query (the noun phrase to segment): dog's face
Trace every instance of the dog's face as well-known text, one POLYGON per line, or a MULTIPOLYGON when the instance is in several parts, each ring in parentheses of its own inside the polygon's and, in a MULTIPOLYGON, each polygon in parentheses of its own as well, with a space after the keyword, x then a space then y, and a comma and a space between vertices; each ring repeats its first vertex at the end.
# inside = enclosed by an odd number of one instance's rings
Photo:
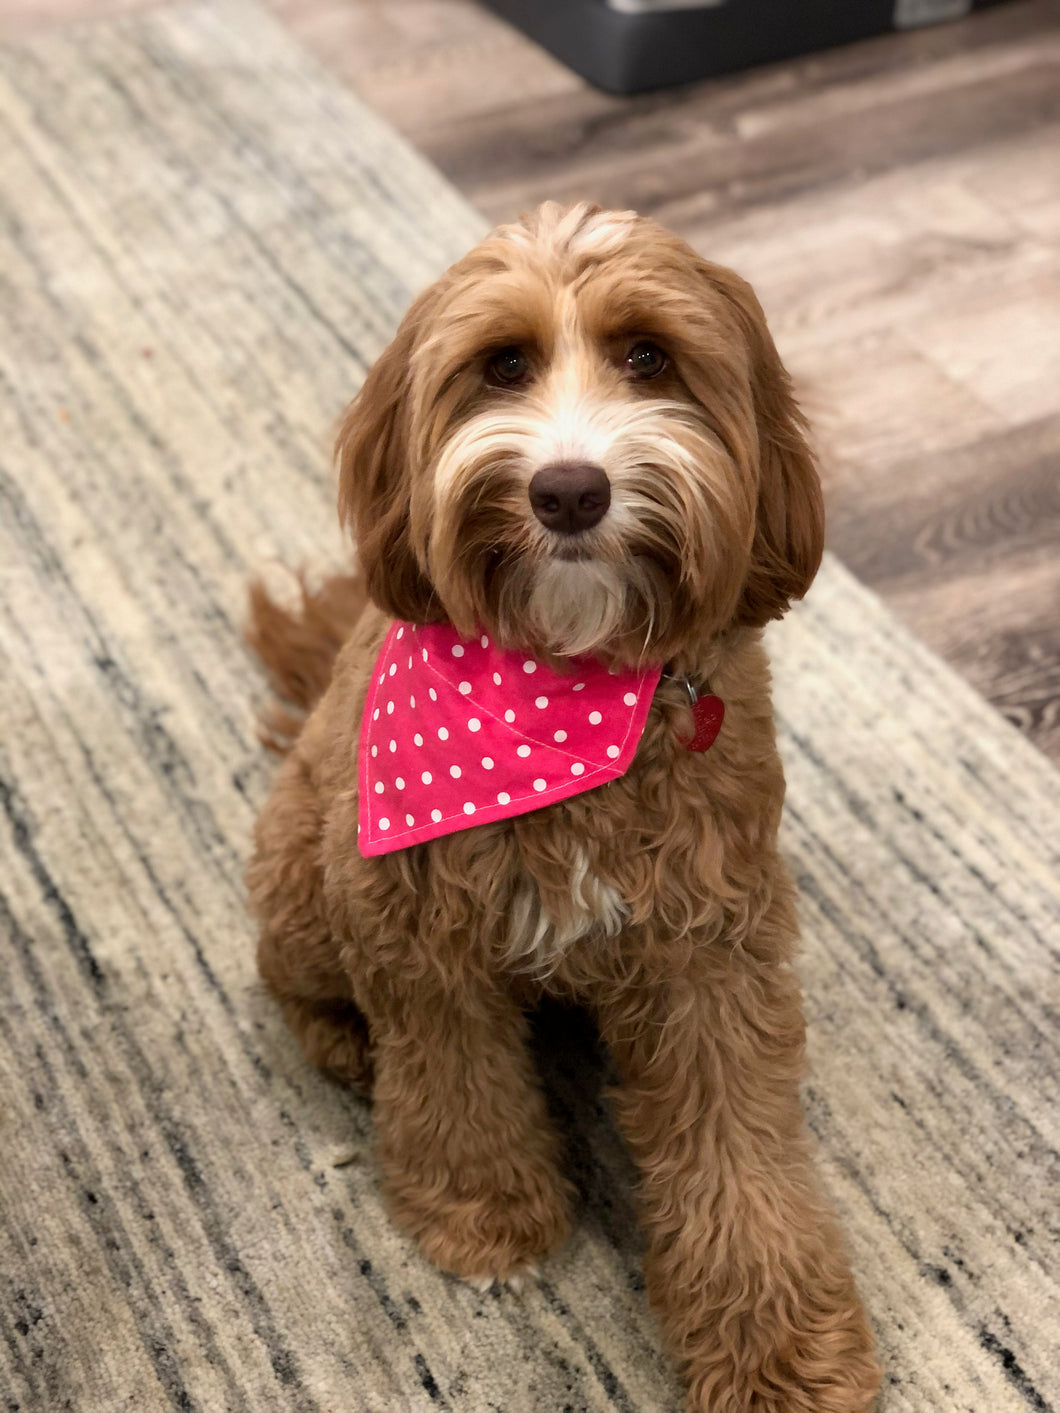
POLYGON ((348 411, 339 439, 341 511, 355 532, 369 593, 387 611, 414 622, 447 619, 468 636, 485 627, 499 643, 554 657, 591 653, 624 664, 693 657, 730 624, 764 624, 806 591, 820 560, 823 529, 819 484, 788 382, 751 289, 731 272, 702 260, 684 242, 637 215, 547 204, 523 222, 498 229, 418 299, 348 411))

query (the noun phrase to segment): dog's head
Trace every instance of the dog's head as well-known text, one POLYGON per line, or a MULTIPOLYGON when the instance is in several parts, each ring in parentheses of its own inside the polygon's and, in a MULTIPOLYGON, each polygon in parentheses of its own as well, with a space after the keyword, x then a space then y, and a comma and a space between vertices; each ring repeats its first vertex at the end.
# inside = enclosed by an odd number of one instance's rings
POLYGON ((467 636, 484 627, 502 644, 555 657, 586 653, 627 664, 689 656, 730 625, 763 625, 806 591, 820 562, 823 532, 820 487, 788 380, 750 286, 647 219, 582 204, 566 210, 549 203, 518 224, 499 228, 417 299, 346 414, 339 436, 340 511, 355 533, 369 593, 387 612, 414 622, 446 619, 467 636))

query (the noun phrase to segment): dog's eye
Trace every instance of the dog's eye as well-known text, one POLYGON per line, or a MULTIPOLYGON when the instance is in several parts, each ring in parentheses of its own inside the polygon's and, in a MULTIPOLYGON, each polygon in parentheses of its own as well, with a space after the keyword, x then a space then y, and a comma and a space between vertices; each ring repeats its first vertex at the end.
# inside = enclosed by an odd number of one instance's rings
POLYGON ((500 350, 489 358, 486 371, 488 379, 495 384, 510 386, 523 382, 529 374, 529 364, 526 356, 521 349, 515 346, 510 346, 500 350))
POLYGON ((664 351, 652 342, 642 342, 635 345, 626 355, 625 366, 636 379, 650 379, 659 375, 667 365, 668 360, 664 351))

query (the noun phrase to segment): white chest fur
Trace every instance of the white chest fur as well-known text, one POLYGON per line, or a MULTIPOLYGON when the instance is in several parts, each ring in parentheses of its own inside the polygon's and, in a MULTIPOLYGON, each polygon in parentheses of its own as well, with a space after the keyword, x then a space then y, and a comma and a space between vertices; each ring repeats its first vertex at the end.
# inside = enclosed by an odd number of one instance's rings
POLYGON ((572 945, 595 934, 611 937, 619 932, 628 914, 626 903, 612 886, 602 881, 592 872, 587 853, 579 847, 569 868, 568 877, 561 886, 559 879, 547 891, 547 900, 535 879, 527 873, 522 876, 517 885, 511 907, 506 939, 506 952, 509 960, 523 970, 545 975, 554 969, 572 945))

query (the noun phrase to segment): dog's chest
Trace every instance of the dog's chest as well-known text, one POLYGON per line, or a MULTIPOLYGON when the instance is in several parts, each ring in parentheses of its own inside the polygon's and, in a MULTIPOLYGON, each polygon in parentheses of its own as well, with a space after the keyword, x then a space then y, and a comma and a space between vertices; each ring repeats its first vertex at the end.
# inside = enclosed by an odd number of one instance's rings
POLYGON ((576 944, 617 936, 629 915, 628 906, 616 889, 598 877, 591 867, 588 850, 578 844, 561 862, 557 861, 543 880, 524 866, 517 873, 505 939, 506 960, 522 969, 544 975, 553 970, 576 944))

